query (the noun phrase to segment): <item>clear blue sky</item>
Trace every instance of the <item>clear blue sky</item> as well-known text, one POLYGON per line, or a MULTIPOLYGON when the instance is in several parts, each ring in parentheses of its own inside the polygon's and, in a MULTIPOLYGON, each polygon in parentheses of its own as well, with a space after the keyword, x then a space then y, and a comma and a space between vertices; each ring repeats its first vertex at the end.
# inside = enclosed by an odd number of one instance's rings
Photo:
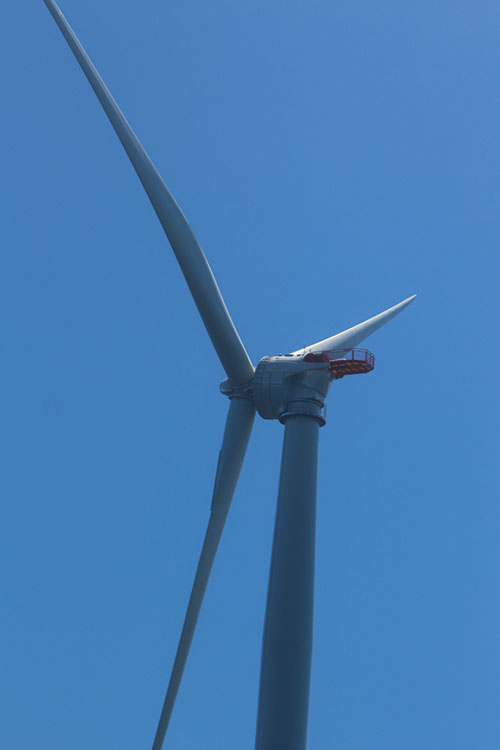
MULTIPOLYGON (((493 0, 309 0, 200 0, 131 2, 127 0, 60 0, 63 10, 195 229, 252 359, 298 348, 363 320, 415 292, 417 302, 369 341, 376 358, 375 373, 335 383, 328 399, 328 425, 321 431, 315 636, 309 750, 497 750, 500 740, 498 397, 499 7, 493 0)), ((134 750, 150 748, 204 532, 226 406, 217 386, 223 375, 159 224, 110 126, 42 1, 6 3, 1 24, 2 240, 0 290, 2 412, 0 562, 3 602, 0 623, 0 746, 11 750, 134 750)), ((253 747, 261 638, 282 435, 281 425, 258 420, 214 571, 168 737, 170 750, 233 750, 253 747)))

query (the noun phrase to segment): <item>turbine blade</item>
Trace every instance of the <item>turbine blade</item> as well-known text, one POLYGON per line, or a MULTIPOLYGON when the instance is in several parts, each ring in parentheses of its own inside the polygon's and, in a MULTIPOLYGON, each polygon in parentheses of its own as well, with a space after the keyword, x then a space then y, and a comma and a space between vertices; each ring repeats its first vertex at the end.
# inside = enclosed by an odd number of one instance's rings
MULTIPOLYGON (((408 298, 379 314, 355 326, 333 336, 306 347, 305 351, 310 352, 343 349, 349 350, 355 347, 374 332, 393 318, 412 302, 417 295, 413 295, 408 298)), ((297 350, 292 354, 300 354, 305 350, 297 350)))
POLYGON ((43 0, 48 8, 91 85, 125 150, 149 198, 172 247, 211 340, 230 381, 236 385, 248 382, 253 376, 254 368, 233 323, 206 258, 188 222, 111 95, 59 8, 53 0, 43 0))
POLYGON ((244 458, 256 411, 252 401, 235 398, 230 403, 216 475, 209 521, 187 610, 167 691, 153 745, 153 750, 160 750, 162 746, 181 680, 213 563, 244 458))

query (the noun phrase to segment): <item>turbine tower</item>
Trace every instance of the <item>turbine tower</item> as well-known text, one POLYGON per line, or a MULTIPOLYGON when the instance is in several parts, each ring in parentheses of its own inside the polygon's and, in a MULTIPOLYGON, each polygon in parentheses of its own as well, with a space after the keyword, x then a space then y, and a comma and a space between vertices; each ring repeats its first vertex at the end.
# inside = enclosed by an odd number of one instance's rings
POLYGON ((227 376, 219 388, 230 401, 216 474, 208 525, 168 687, 153 745, 154 750, 162 747, 188 655, 209 577, 246 451, 256 411, 265 419, 277 419, 284 425, 284 440, 263 638, 255 750, 305 750, 306 742, 312 646, 317 474, 319 428, 325 424, 325 400, 332 381, 350 374, 367 372, 374 368, 374 358, 370 352, 355 347, 411 303, 415 295, 356 326, 291 354, 265 357, 254 368, 226 307, 209 264, 186 219, 55 2, 44 1, 93 89, 124 148, 149 198, 175 254, 206 329, 227 376))

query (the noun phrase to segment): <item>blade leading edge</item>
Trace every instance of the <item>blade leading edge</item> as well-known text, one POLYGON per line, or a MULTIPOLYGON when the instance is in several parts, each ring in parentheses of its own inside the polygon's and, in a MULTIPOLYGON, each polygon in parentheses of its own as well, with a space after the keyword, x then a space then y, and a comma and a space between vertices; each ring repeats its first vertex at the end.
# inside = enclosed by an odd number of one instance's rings
POLYGON ((111 95, 97 71, 58 7, 53 0, 43 0, 47 6, 98 98, 129 158, 149 198, 172 247, 211 340, 227 375, 231 382, 236 385, 248 382, 253 376, 254 368, 232 321, 207 260, 188 222, 111 95))
POLYGON ((195 578, 174 663, 152 750, 160 750, 162 746, 184 670, 206 588, 226 519, 243 462, 253 424, 255 413, 254 403, 247 399, 233 398, 230 403, 216 475, 209 521, 195 578))

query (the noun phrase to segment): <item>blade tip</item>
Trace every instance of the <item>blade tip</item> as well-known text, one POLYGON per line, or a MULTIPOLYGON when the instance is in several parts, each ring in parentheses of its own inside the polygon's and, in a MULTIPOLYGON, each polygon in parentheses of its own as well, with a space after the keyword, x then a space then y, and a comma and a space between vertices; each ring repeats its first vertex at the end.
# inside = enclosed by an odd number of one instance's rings
POLYGON ((417 296, 416 294, 413 294, 399 303, 398 307, 402 308, 405 307, 413 302, 417 296))

